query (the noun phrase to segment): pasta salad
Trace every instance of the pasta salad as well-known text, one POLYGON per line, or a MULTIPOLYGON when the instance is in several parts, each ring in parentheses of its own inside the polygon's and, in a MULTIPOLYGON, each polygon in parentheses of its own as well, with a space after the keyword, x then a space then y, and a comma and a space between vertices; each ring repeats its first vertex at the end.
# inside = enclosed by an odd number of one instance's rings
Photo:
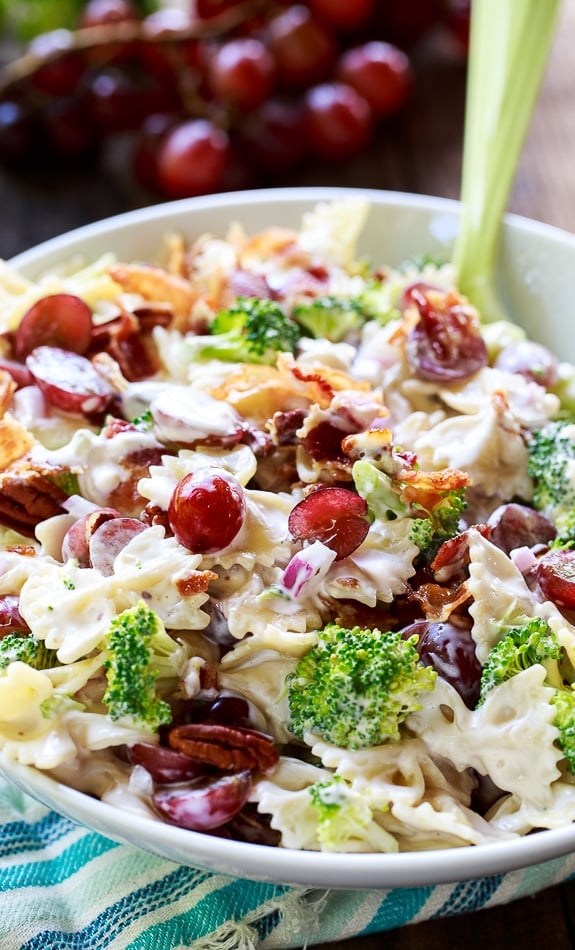
POLYGON ((361 258, 356 250, 370 206, 354 198, 318 204, 295 229, 274 226, 252 235, 235 222, 225 234, 168 234, 155 262, 119 261, 112 252, 95 261, 70 261, 34 282, 4 266, 0 275, 0 746, 3 758, 45 771, 57 780, 123 809, 206 834, 300 850, 388 852, 483 844, 565 825, 575 820, 575 462, 574 370, 509 322, 486 323, 460 292, 451 264, 419 257, 394 267, 361 258))

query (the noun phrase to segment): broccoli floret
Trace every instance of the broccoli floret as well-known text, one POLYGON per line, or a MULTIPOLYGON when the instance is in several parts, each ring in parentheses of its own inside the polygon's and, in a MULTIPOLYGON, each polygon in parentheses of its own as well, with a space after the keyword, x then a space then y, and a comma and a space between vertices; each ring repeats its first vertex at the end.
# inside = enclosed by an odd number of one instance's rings
POLYGON ((399 265, 398 270, 403 273, 409 273, 414 270, 421 271, 429 267, 439 269, 445 265, 446 261, 444 258, 424 253, 425 254, 415 255, 406 259, 399 265))
POLYGON ((410 532, 410 539, 419 547, 422 560, 426 563, 430 563, 443 543, 459 533, 461 515, 467 506, 465 495, 466 490, 462 488, 445 492, 438 503, 422 518, 414 518, 410 532))
POLYGON ((503 637, 490 651, 482 671, 478 704, 482 704, 491 690, 511 677, 536 664, 541 664, 546 670, 545 684, 555 690, 550 702, 556 707, 554 723, 560 734, 558 744, 567 761, 569 770, 575 773, 575 692, 573 686, 565 681, 562 671, 565 661, 564 654, 555 634, 544 619, 534 618, 523 624, 509 627, 503 637))
POLYGON ((111 719, 116 720, 127 717, 143 727, 154 731, 162 724, 169 724, 172 718, 171 707, 157 695, 158 680, 170 680, 173 686, 178 679, 187 658, 185 647, 170 637, 157 614, 141 601, 136 605, 123 611, 111 621, 106 638, 106 647, 108 654, 105 665, 107 686, 103 699, 111 719))
POLYGON ((400 315, 392 302, 392 292, 387 283, 374 279, 368 282, 359 294, 352 297, 337 297, 332 295, 316 298, 307 303, 295 305, 293 312, 294 319, 309 333, 316 338, 325 338, 333 342, 338 342, 359 331, 368 320, 374 320, 383 324, 400 315))
POLYGON ((365 321, 365 316, 358 298, 340 298, 333 296, 317 297, 306 304, 299 304, 294 307, 293 314, 295 320, 309 333, 316 338, 324 338, 334 342, 339 342, 350 334, 360 329, 365 321))
POLYGON ((365 839, 367 827, 372 820, 372 811, 367 801, 353 792, 342 778, 336 775, 331 779, 310 786, 309 791, 312 803, 318 814, 318 840, 325 850, 338 850, 342 843, 350 839, 365 839))
POLYGON ((318 632, 317 643, 303 656, 287 679, 291 729, 294 735, 303 738, 308 732, 317 733, 327 741, 344 748, 360 748, 379 745, 387 740, 400 739, 399 726, 413 711, 420 709, 418 698, 422 691, 432 689, 436 678, 436 672, 421 663, 416 647, 417 637, 403 639, 399 632, 386 632, 355 627, 348 630, 332 622, 318 632))
POLYGON ((268 299, 239 297, 234 305, 228 309, 220 311, 215 317, 210 327, 210 337, 204 341, 198 351, 199 358, 211 358, 226 361, 265 364, 274 364, 279 352, 294 352, 301 334, 301 328, 286 315, 277 303, 268 299))
POLYGON ((557 689, 551 701, 556 710, 554 722, 560 733, 559 745, 567 762, 568 768, 571 773, 575 774, 575 691, 572 687, 557 689))
POLYGON ((25 636, 12 633, 0 638, 0 670, 6 669, 10 663, 20 661, 37 670, 50 669, 60 665, 55 650, 46 648, 44 641, 39 640, 32 632, 25 636))
POLYGON ((562 546, 575 542, 575 423, 571 420, 557 420, 548 423, 541 429, 532 433, 528 445, 528 472, 534 483, 533 506, 547 515, 555 524, 558 534, 555 544, 562 546))
POLYGON ((562 681, 557 672, 557 665, 562 658, 561 648, 547 622, 540 618, 533 618, 524 624, 508 628, 503 638, 499 640, 491 650, 483 667, 478 705, 484 702, 487 694, 496 686, 535 664, 542 664, 548 669, 548 673, 556 683, 562 681))

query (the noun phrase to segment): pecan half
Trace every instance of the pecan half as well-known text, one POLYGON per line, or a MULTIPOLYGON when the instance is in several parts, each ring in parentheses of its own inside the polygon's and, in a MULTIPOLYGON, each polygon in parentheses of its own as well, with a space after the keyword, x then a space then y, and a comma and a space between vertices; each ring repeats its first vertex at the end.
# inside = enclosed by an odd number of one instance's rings
POLYGON ((209 764, 225 771, 240 771, 246 769, 263 772, 272 770, 280 759, 271 738, 263 733, 249 728, 218 724, 198 723, 191 723, 172 728, 168 735, 168 742, 171 747, 193 758, 209 764))
POLYGON ((58 474, 57 470, 52 471, 34 467, 30 462, 18 462, 0 473, 0 523, 17 530, 25 535, 33 537, 36 525, 40 522, 63 512, 62 503, 67 496, 65 491, 60 488, 52 478, 58 474))

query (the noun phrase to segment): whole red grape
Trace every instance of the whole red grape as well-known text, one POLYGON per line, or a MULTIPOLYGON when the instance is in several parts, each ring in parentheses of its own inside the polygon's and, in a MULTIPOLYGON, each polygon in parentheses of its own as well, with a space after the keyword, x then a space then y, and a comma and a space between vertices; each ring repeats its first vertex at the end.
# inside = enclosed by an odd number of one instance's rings
POLYGON ((161 145, 158 154, 158 179, 161 190, 169 197, 177 198, 208 194, 219 189, 224 178, 230 159, 230 143, 227 133, 208 120, 202 119, 189 119, 181 122, 168 132, 161 145))
POLYGON ((371 110, 366 100, 352 87, 345 83, 333 82, 315 86, 308 90, 305 96, 306 118, 306 130, 311 148, 318 157, 336 161, 349 158, 360 152, 370 141, 373 126, 371 110))
POLYGON ((378 119, 386 118, 397 113, 405 106, 413 87, 413 74, 409 57, 401 50, 392 44, 382 41, 373 41, 354 47, 343 52, 337 66, 337 75, 339 79, 353 87, 369 104, 378 119))

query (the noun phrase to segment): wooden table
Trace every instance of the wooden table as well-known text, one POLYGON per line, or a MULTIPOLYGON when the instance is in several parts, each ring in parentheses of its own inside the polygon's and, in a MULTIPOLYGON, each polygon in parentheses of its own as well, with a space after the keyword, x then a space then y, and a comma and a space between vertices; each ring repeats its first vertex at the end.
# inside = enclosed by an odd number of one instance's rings
MULTIPOLYGON (((465 76, 464 62, 433 49, 419 50, 417 91, 408 111, 391 127, 383 131, 369 153, 344 166, 309 167, 279 185, 353 185, 456 197, 459 191, 465 76)), ((510 210, 575 232, 575 55, 572 40, 575 29, 575 0, 564 0, 552 55, 509 204, 510 210)), ((31 176, 0 171, 0 256, 7 258, 47 238, 91 221, 149 203, 152 199, 139 193, 130 181, 111 164, 95 171, 42 170, 42 157, 38 155, 38 167, 31 176)), ((423 923, 378 935, 323 945, 338 950, 375 950, 385 942, 386 950, 429 950, 449 948, 472 950, 507 950, 515 946, 552 947, 557 950, 575 947, 575 882, 547 890, 538 896, 477 913, 423 923)))

